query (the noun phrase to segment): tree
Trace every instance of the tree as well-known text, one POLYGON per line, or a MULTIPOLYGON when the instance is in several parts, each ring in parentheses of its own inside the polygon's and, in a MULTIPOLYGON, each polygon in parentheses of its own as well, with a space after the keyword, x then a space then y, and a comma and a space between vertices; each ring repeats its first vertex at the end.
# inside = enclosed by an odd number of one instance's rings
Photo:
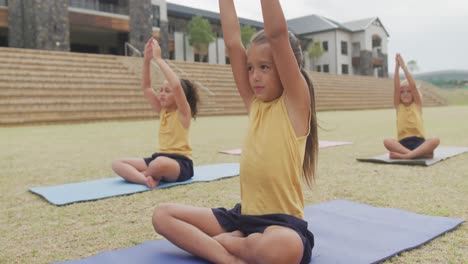
POLYGON ((407 62, 407 67, 410 72, 414 72, 419 71, 419 68, 416 61, 415 60, 411 60, 407 62))
POLYGON ((251 37, 256 33, 256 29, 250 26, 246 25, 247 26, 243 26, 240 28, 241 32, 241 36, 242 42, 245 48, 246 47, 249 45, 251 37))
POLYGON ((309 45, 309 47, 307 51, 310 58, 311 58, 312 62, 312 68, 315 69, 315 63, 325 52, 321 44, 321 41, 319 40, 315 40, 317 41, 313 41, 311 45, 309 45))
MULTIPOLYGON (((199 55, 208 56, 208 48, 209 44, 215 40, 215 35, 210 24, 208 20, 198 16, 192 18, 188 25, 188 31, 189 43, 199 55)), ((203 61, 201 57, 200 56, 200 61, 203 61)))

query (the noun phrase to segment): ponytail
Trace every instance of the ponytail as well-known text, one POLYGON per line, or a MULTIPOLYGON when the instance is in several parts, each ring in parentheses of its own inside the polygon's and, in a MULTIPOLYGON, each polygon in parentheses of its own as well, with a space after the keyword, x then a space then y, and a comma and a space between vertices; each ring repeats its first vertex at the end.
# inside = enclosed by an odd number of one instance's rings
POLYGON ((181 85, 185 94, 187 100, 189 104, 191 111, 192 118, 194 118, 195 119, 198 112, 198 105, 199 99, 198 90, 194 84, 190 80, 186 79, 180 79, 181 85))

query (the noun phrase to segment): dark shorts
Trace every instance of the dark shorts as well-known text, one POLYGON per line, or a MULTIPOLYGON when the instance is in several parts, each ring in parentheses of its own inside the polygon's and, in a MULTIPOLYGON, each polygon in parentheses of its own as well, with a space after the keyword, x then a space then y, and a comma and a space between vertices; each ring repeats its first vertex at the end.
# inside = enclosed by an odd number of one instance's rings
POLYGON ((301 264, 309 264, 311 259, 312 249, 314 246, 314 236, 307 228, 307 222, 302 219, 286 214, 247 215, 241 215, 241 205, 237 204, 233 209, 228 210, 224 208, 213 208, 212 210, 216 218, 222 227, 228 232, 232 232, 238 230, 247 236, 253 233, 263 233, 267 227, 275 225, 285 227, 292 229, 298 233, 302 240, 304 248, 301 264))
POLYGON ((151 157, 145 158, 144 159, 145 162, 147 166, 154 160, 158 157, 167 157, 172 159, 178 162, 180 169, 180 173, 176 181, 177 182, 185 181, 189 179, 194 176, 193 165, 193 161, 190 159, 182 155, 165 153, 154 153, 151 157))
POLYGON ((420 137, 413 136, 411 137, 404 138, 398 142, 402 145, 408 149, 411 150, 413 150, 420 146, 423 142, 424 144, 425 139, 420 137))

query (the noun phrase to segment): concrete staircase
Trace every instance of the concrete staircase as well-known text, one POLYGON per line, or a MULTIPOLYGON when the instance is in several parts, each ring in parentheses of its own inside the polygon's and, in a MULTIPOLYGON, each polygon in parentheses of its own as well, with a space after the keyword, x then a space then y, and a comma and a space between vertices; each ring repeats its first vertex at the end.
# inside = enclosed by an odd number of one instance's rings
POLYGON ((0 48, 0 125, 10 125, 96 121, 101 120, 142 118, 152 115, 150 108, 141 95, 139 78, 131 72, 113 56, 98 55, 5 48, 0 48))
MULTIPOLYGON (((83 122, 125 119, 125 120, 155 118, 157 116, 143 97, 140 87, 142 58, 125 57, 102 55, 7 48, 0 48, 0 126, 83 122)), ((393 80, 358 76, 343 76, 320 73, 311 73, 316 92, 317 110, 339 110, 385 108, 392 107, 393 80)), ((170 65, 179 76, 196 81, 199 87, 201 102, 198 115, 234 115, 247 113, 239 96, 233 80, 230 65, 212 65, 208 64, 170 61, 170 65)), ((425 83, 422 90, 425 106, 447 105, 444 99, 439 96, 435 87, 425 83)), ((153 88, 158 89, 164 79, 158 68, 153 66, 152 73, 153 88)))

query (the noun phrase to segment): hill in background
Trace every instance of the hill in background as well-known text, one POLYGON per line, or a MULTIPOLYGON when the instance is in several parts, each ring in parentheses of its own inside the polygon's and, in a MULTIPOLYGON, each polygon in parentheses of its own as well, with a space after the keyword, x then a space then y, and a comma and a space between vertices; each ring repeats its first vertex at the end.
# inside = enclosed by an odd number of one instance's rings
POLYGON ((421 80, 429 82, 441 88, 464 88, 468 89, 468 70, 447 70, 445 71, 437 71, 433 72, 421 73, 414 74, 414 79, 421 80))

